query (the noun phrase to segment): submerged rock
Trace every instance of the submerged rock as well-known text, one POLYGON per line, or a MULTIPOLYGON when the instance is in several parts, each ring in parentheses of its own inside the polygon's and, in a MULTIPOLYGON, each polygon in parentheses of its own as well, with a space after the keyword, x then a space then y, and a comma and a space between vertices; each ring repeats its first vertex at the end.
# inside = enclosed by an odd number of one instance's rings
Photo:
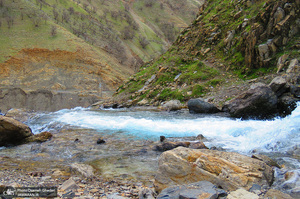
POLYGON ((75 171, 80 173, 82 175, 87 178, 90 178, 94 176, 94 170, 92 166, 85 164, 78 163, 74 163, 72 164, 71 165, 71 169, 75 171))
POLYGON ((35 135, 29 136, 31 137, 26 138, 26 142, 45 142, 51 139, 54 136, 49 132, 43 132, 35 135))
POLYGON ((189 147, 191 143, 189 142, 175 142, 166 141, 162 142, 162 143, 155 146, 155 150, 158 151, 162 151, 160 152, 171 150, 180 146, 185 147, 189 147))
POLYGON ((178 147, 178 148, 165 152, 159 157, 159 167, 156 175, 154 184, 157 192, 159 192, 168 187, 201 181, 208 181, 227 191, 232 191, 241 188, 250 189, 254 183, 255 184, 270 186, 273 182, 274 176, 274 172, 272 168, 262 161, 255 159, 236 153, 202 149, 190 149, 182 147, 178 147))
POLYGON ((8 117, 2 116, 0 116, 0 146, 16 145, 19 144, 24 143, 26 139, 27 138, 33 135, 33 134, 30 128, 26 125, 18 121, 8 117))
POLYGON ((101 138, 100 138, 97 140, 97 144, 103 144, 107 142, 103 139, 101 138))

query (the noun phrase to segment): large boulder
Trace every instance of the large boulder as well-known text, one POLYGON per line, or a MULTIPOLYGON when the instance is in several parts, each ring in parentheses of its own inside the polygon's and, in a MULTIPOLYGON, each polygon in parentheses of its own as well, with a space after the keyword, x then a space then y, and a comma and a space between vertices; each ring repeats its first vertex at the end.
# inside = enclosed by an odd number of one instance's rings
POLYGON ((233 191, 240 188, 250 189, 254 184, 270 186, 273 182, 274 176, 274 172, 272 168, 262 161, 247 156, 232 152, 226 152, 214 150, 202 149, 193 149, 178 147, 179 148, 164 152, 159 159, 159 166, 157 174, 155 178, 155 189, 159 192, 168 187, 172 186, 192 183, 200 181, 208 181, 219 187, 220 187, 227 191, 233 191))
POLYGON ((191 113, 216 113, 221 111, 214 105, 204 101, 202 99, 198 98, 196 99, 192 99, 188 101, 188 108, 191 113))
POLYGON ((229 112, 232 117, 247 119, 251 118, 262 119, 270 118, 274 116, 278 112, 277 105, 278 99, 276 95, 269 86, 261 84, 257 85, 259 86, 255 86, 233 99, 225 103, 223 107, 223 111, 229 112))
POLYGON ((33 135, 33 134, 30 128, 26 125, 18 121, 8 117, 2 116, 0 116, 0 146, 16 145, 21 143, 25 142, 26 138, 27 138, 33 135))

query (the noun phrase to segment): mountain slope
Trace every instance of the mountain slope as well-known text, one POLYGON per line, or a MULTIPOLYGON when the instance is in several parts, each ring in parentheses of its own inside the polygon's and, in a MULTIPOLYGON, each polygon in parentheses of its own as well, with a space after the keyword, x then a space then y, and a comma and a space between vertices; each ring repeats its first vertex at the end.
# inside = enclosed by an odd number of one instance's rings
POLYGON ((0 83, 1 87, 20 87, 26 89, 73 90, 98 92, 99 85, 102 84, 102 90, 110 91, 115 89, 144 62, 164 52, 173 40, 181 27, 186 26, 193 18, 193 12, 197 11, 201 1, 179 1, 167 0, 153 1, 149 0, 135 1, 126 1, 114 0, 110 1, 96 0, 5 0, 0 0, 0 83), (158 16, 152 18, 149 14, 158 16), (171 28, 165 30, 166 25, 171 28))
POLYGON ((277 62, 280 57, 285 54, 289 57, 286 63, 294 58, 300 59, 299 46, 299 22, 299 1, 277 1, 273 0, 239 1, 216 0, 214 1, 207 1, 201 8, 196 20, 187 28, 180 33, 180 35, 172 46, 166 53, 155 60, 144 65, 141 70, 129 79, 127 83, 120 87, 117 91, 117 97, 126 100, 131 99, 133 104, 140 102, 140 104, 159 104, 164 101, 172 99, 178 99, 183 102, 194 97, 202 97, 209 98, 211 94, 218 92, 222 93, 222 89, 227 89, 227 94, 223 93, 221 99, 209 99, 217 104, 223 103, 233 97, 247 87, 247 80, 273 74, 277 72, 277 62), (229 93, 234 83, 236 92, 229 93))

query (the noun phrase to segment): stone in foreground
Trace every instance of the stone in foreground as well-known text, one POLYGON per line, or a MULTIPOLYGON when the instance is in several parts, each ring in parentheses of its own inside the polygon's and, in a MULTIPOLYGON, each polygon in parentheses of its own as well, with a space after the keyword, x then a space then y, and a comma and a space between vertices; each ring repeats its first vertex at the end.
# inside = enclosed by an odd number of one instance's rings
POLYGON ((220 197, 218 196, 222 197, 227 195, 225 191, 216 187, 216 186, 211 183, 207 181, 202 181, 198 182, 186 185, 177 186, 173 186, 165 189, 158 195, 157 199, 167 199, 174 198, 172 199, 179 198, 189 198, 189 199, 193 198, 210 199, 214 199, 220 197))
POLYGON ((16 145, 25 142, 25 139, 33 135, 33 134, 30 128, 26 125, 18 121, 8 117, 2 116, 0 116, 0 146, 16 145))
POLYGON ((274 173, 273 169, 265 163, 259 160, 248 157, 237 153, 203 149, 190 149, 182 147, 177 147, 179 148, 164 152, 159 159, 159 168, 156 176, 154 186, 155 184, 156 191, 160 192, 167 187, 192 183, 200 181, 208 181, 219 187, 220 187, 227 191, 233 191, 240 188, 250 189, 253 184, 264 185, 270 186, 273 183, 274 173))

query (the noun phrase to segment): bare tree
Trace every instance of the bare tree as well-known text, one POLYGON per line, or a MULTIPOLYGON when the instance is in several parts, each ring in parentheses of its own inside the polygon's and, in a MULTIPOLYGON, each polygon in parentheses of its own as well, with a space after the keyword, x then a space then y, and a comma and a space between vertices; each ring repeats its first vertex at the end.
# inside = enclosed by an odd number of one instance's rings
POLYGON ((6 17, 7 24, 9 29, 13 26, 14 20, 14 18, 13 17, 9 15, 9 16, 6 17))
POLYGON ((51 36, 53 37, 57 35, 57 27, 54 25, 52 25, 51 28, 51 36))
POLYGON ((54 19, 58 22, 59 14, 55 7, 53 9, 53 15, 54 19))
POLYGON ((64 9, 62 15, 62 23, 64 20, 67 24, 69 22, 70 18, 69 14, 66 9, 64 9))
POLYGON ((124 28, 121 32, 121 34, 124 40, 125 39, 126 40, 133 39, 134 35, 134 31, 133 30, 130 26, 128 26, 124 27, 124 28))
POLYGON ((75 11, 73 7, 69 7, 68 10, 70 15, 73 15, 75 11))
POLYGON ((0 6, 1 8, 4 7, 4 0, 0 0, 0 6))
POLYGON ((145 49, 150 42, 145 38, 147 37, 140 36, 139 38, 139 42, 143 49, 145 49))

